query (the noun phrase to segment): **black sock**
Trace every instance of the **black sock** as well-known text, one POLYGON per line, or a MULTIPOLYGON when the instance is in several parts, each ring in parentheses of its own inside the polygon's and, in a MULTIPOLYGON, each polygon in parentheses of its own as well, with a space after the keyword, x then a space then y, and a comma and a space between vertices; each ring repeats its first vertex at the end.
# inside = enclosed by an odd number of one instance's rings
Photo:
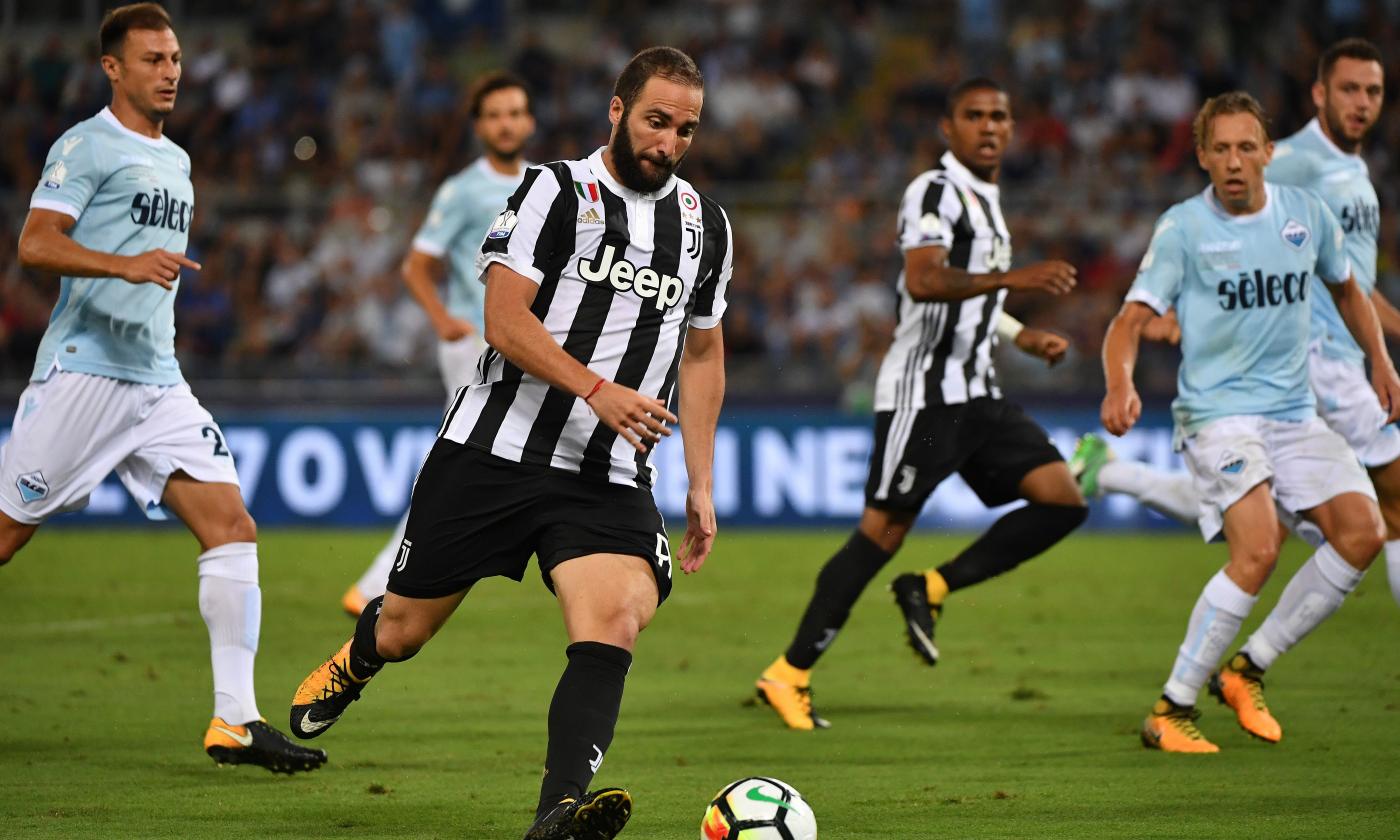
POLYGON ((632 661, 631 653, 621 648, 600 642, 586 641, 572 644, 566 649, 568 663, 557 686, 549 709, 548 726, 549 732, 545 773, 541 788, 537 819, 566 797, 578 798, 586 791, 612 740, 623 694, 625 679, 632 661))
POLYGON ((360 680, 366 680, 375 675, 385 664, 387 660, 378 653, 375 637, 375 630, 384 599, 382 595, 370 601, 357 621, 355 632, 351 644, 349 662, 352 676, 360 680))
POLYGON ((796 668, 810 669, 846 622, 851 608, 869 582, 892 557, 862 533, 858 529, 824 566, 818 575, 816 589, 799 624, 796 634, 785 655, 788 662, 796 668))
POLYGON ((1086 507, 1074 505, 1052 505, 1032 503, 1008 513, 999 519, 975 542, 955 558, 937 569, 947 583, 950 592, 975 584, 1005 572, 1048 549, 1066 536, 1083 522, 1089 513, 1086 507))

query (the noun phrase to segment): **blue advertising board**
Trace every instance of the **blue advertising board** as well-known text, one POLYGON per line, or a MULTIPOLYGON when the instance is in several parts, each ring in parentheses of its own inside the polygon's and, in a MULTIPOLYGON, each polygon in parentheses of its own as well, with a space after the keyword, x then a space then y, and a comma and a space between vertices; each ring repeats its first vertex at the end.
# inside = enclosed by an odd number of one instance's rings
MULTIPOLYGON (((261 526, 309 525, 387 527, 404 512, 418 467, 434 440, 440 418, 433 412, 326 412, 314 413, 221 413, 219 419, 236 462, 248 507, 261 526)), ((715 504, 722 526, 849 527, 860 515, 872 438, 870 418, 820 410, 726 410, 717 433, 714 469, 715 504)), ((979 529, 999 513, 987 510, 956 475, 940 487, 923 512, 920 524, 947 529, 979 529)), ((1171 446, 1170 420, 1165 412, 1145 416, 1138 429, 1112 443, 1118 457, 1140 460, 1165 469, 1183 469, 1171 446)), ((680 433, 664 441, 652 459, 659 472, 654 491, 662 512, 674 523, 683 516, 687 484, 680 433)), ((58 518, 54 524, 140 523, 147 518, 112 476, 93 493, 86 510, 58 518)), ((1093 408, 1027 407, 1067 456, 1079 434, 1100 428, 1093 408)), ((1090 525, 1102 528, 1152 528, 1171 524, 1125 497, 1109 497, 1095 503, 1090 525)), ((8 437, 7 420, 0 441, 8 437)))

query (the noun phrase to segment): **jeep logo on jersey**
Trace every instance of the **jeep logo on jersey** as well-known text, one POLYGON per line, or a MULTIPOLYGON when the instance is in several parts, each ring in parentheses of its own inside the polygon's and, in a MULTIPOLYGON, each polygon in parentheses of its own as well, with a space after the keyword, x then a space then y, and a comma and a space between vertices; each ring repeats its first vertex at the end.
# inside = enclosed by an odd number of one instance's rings
POLYGON ((1309 273, 1305 271, 1300 275, 1290 272, 1281 276, 1276 274, 1264 275, 1262 271, 1256 270, 1252 273, 1240 272, 1237 279, 1220 280, 1217 289, 1220 307, 1224 310, 1249 309, 1305 302, 1309 273))
POLYGON ((638 268, 626 258, 615 259, 616 249, 614 245, 606 245, 599 260, 590 260, 580 256, 578 263, 578 270, 581 277, 588 282, 608 282, 619 292, 632 292, 644 300, 655 298, 655 308, 662 311, 668 310, 679 302, 684 288, 683 281, 675 276, 662 274, 649 267, 638 268))
POLYGON ((172 197, 167 189, 159 189, 146 193, 138 193, 133 197, 130 214, 132 221, 139 225, 165 228, 186 233, 192 220, 193 207, 191 203, 172 197))

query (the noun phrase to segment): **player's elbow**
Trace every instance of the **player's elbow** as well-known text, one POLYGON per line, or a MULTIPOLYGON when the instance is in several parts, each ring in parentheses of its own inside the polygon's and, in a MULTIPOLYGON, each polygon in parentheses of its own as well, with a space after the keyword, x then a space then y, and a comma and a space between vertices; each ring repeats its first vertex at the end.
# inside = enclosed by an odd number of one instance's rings
POLYGON ((41 236, 37 235, 30 231, 26 231, 21 234, 18 244, 18 259, 21 266, 29 270, 44 270, 43 257, 44 250, 41 236))

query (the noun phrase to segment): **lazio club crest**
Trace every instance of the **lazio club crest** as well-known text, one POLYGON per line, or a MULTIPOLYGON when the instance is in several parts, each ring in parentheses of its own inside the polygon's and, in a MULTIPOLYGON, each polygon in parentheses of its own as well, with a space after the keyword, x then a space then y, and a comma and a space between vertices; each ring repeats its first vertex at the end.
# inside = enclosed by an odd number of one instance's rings
POLYGON ((1310 237, 1309 229, 1295 220, 1289 219, 1281 231, 1281 235, 1284 240, 1296 249, 1301 249, 1310 237))

